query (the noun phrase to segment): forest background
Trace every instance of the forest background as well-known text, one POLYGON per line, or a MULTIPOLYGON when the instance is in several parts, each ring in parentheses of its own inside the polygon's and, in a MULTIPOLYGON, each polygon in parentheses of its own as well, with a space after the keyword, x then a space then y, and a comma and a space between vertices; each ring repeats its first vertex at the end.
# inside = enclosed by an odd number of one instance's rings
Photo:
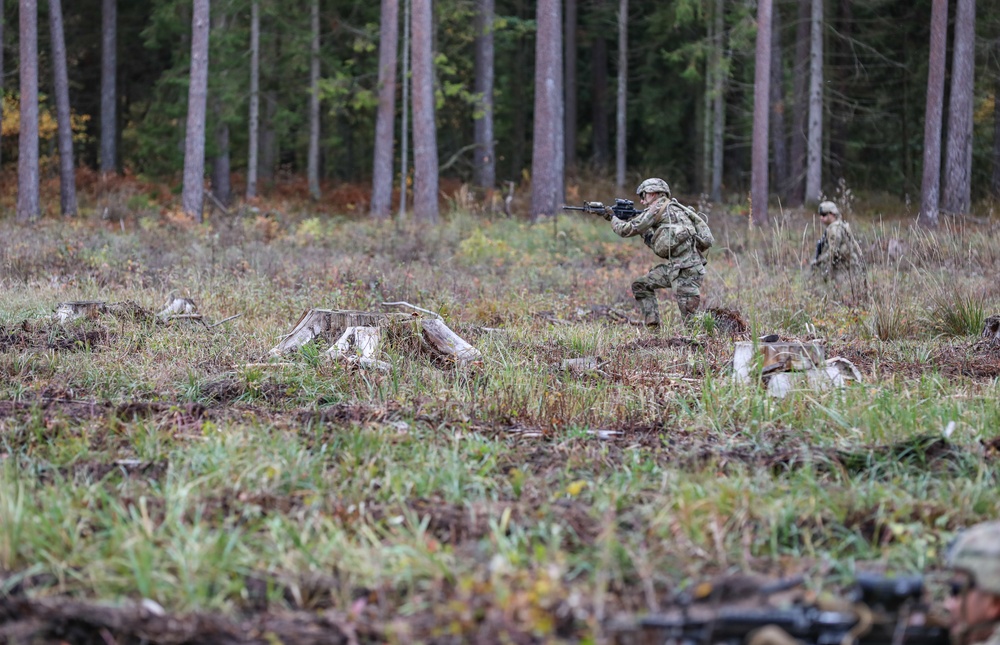
MULTIPOLYGON (((746 212, 754 169, 753 141, 765 146, 763 191, 792 207, 848 188, 891 196, 908 214, 928 199, 927 160, 936 154, 943 170, 942 210, 969 213, 975 202, 1000 193, 1000 109, 995 100, 1000 80, 1000 10, 973 2, 874 0, 732 2, 728 0, 678 0, 674 2, 477 0, 353 2, 186 1, 41 3, 5 1, 2 46, 4 105, 0 164, 10 172, 18 164, 26 72, 36 78, 40 93, 40 161, 41 177, 56 175, 60 158, 72 152, 72 164, 180 186, 189 129, 201 134, 205 173, 195 165, 183 209, 201 219, 200 175, 209 175, 213 198, 228 205, 236 192, 251 197, 278 184, 297 186, 317 200, 344 183, 374 187, 374 204, 364 189, 338 206, 385 216, 402 172, 414 190, 416 216, 437 217, 438 176, 452 187, 465 182, 487 196, 495 187, 510 192, 536 176, 553 189, 540 197, 533 187, 531 215, 551 213, 565 197, 565 176, 614 174, 619 187, 648 175, 664 176, 679 192, 737 205, 746 212), (754 116, 757 60, 768 61, 766 116, 754 116), (72 142, 58 146, 57 103, 66 95, 66 135, 72 142), (401 129, 412 111, 413 165, 403 162, 409 142, 401 129), (766 42, 754 42, 765 9, 773 29, 766 42), (192 54, 192 33, 197 47, 200 23, 208 55, 192 54), (932 43, 931 26, 947 20, 945 36, 932 43), (410 78, 403 69, 412 67, 412 89, 393 79, 410 78), (67 91, 57 88, 64 62, 67 91), (381 144, 376 143, 380 112, 383 120, 381 144), (959 152, 953 165, 949 145, 959 152)), ((22 220, 37 218, 42 206, 21 194, 18 209, 22 220)))

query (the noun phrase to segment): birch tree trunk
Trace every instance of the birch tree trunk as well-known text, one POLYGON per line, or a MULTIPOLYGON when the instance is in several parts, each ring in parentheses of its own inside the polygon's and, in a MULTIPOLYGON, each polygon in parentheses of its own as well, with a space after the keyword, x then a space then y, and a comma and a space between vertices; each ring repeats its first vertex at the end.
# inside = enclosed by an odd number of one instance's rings
POLYGON ((248 156, 246 198, 251 199, 257 197, 259 133, 259 94, 260 58, 260 13, 259 0, 253 0, 251 7, 250 42, 250 87, 249 110, 248 145, 248 156))
POLYGON ((64 35, 61 0, 49 0, 49 9, 54 88, 56 102, 60 175, 60 196, 61 212, 63 216, 74 216, 77 212, 77 205, 75 181, 75 169, 73 151, 73 138, 69 98, 67 62, 64 35))
POLYGON ((818 201, 820 197, 822 174, 823 76, 823 0, 811 0, 810 37, 810 70, 807 145, 807 166, 804 198, 806 202, 818 201))
POLYGON ((210 0, 194 0, 192 19, 191 62, 183 178, 182 207, 184 212, 194 217, 195 221, 201 223, 203 219, 205 141, 210 15, 210 0))
POLYGON ((396 79, 396 62, 398 46, 398 0, 382 0, 381 5, 379 49, 378 92, 378 106, 376 116, 371 207, 369 212, 374 219, 388 219, 390 215, 392 194, 396 79))
POLYGON ((790 149, 790 188, 788 197, 790 206, 801 206, 805 198, 805 176, 807 141, 809 70, 811 0, 798 0, 798 19, 796 29, 795 56, 793 70, 793 110, 790 149))
POLYGON ((311 0, 311 18, 310 79, 309 122, 309 136, 307 166, 309 196, 316 201, 321 198, 319 182, 319 150, 320 128, 320 107, 319 92, 320 62, 319 56, 320 40, 319 0, 311 0))
POLYGON ((713 45, 714 67, 714 89, 712 163, 711 199, 717 203, 722 201, 722 182, 724 167, 725 98, 726 84, 728 73, 728 65, 724 54, 726 41, 725 24, 725 0, 715 0, 715 26, 714 30, 716 41, 713 45))
POLYGON ((566 0, 564 20, 564 35, 565 47, 563 80, 564 86, 564 137, 565 145, 564 162, 566 167, 571 169, 576 166, 577 93, 576 64, 578 52, 576 35, 577 27, 577 0, 566 0))
POLYGON ((710 7, 707 7, 706 24, 708 52, 705 63, 702 145, 702 164, 700 182, 701 192, 706 195, 710 194, 711 188, 712 156, 712 149, 713 99, 712 92, 714 87, 715 61, 715 45, 714 18, 710 7))
POLYGON ((20 0, 19 9, 20 126, 18 156, 18 189, 16 221, 23 224, 34 222, 40 215, 39 158, 38 62, 37 47, 37 0, 20 0))
POLYGON ((781 20, 779 8, 776 3, 772 9, 770 84, 770 135, 773 158, 774 182, 778 194, 783 201, 787 195, 788 181, 788 155, 786 141, 784 74, 780 33, 781 20))
POLYGON ((752 147, 751 204, 752 219, 754 224, 761 225, 768 221, 768 140, 771 60, 772 0, 759 0, 758 4, 755 67, 754 108, 752 147))
POLYGON ((414 214, 417 219, 429 223, 436 223, 439 217, 438 196, 438 159, 433 82, 433 45, 432 40, 433 18, 432 0, 412 0, 412 49, 414 180, 414 214))
POLYGON ((116 56, 117 38, 117 0, 102 0, 102 29, 101 48, 102 46, 100 117, 100 169, 102 173, 117 173, 116 143, 117 125, 117 95, 116 84, 117 62, 116 56))
POLYGON ((532 188, 531 209, 532 219, 536 221, 541 217, 553 215, 558 207, 556 186, 558 169, 556 160, 558 140, 556 125, 561 116, 559 106, 560 101, 559 84, 556 77, 560 74, 561 29, 558 4, 560 0, 539 0, 537 8, 534 131, 532 154, 532 188))
POLYGON ((941 135, 946 56, 948 12, 948 0, 933 0, 932 6, 928 77, 924 132, 922 184, 921 191, 921 208, 917 221, 924 226, 932 228, 937 227, 939 219, 939 202, 941 151, 941 135))
POLYGON ((971 205, 971 180, 973 125, 975 57, 975 22, 976 0, 957 0, 955 21, 950 95, 949 102, 947 136, 944 165, 942 200, 943 211, 955 214, 969 213, 971 205))

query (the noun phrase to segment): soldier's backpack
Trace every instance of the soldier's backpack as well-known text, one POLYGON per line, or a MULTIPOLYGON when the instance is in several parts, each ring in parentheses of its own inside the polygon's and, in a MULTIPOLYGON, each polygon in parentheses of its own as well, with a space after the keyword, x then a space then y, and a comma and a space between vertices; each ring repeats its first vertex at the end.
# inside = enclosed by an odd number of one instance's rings
POLYGON ((680 203, 675 198, 671 201, 676 204, 688 217, 695 228, 694 240, 697 251, 703 254, 715 244, 714 236, 708 224, 706 215, 680 203))

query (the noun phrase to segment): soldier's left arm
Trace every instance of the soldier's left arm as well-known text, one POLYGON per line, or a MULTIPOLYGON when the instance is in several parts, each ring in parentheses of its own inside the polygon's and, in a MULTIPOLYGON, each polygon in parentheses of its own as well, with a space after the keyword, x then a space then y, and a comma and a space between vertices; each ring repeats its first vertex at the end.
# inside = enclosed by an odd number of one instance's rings
POLYGON ((612 221, 614 231, 619 235, 623 237, 629 237, 637 235, 642 235, 660 220, 661 213, 665 210, 663 200, 659 200, 645 209, 635 216, 627 221, 615 218, 612 221))

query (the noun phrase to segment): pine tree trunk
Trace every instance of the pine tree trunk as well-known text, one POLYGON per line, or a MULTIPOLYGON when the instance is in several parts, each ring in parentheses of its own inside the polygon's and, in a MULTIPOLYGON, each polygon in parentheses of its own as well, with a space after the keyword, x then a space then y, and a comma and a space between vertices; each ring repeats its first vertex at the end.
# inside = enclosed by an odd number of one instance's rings
POLYGON ((399 218, 404 219, 407 211, 409 147, 410 101, 410 67, 411 0, 403 0, 404 6, 404 12, 402 24, 403 32, 402 44, 403 48, 401 81, 402 85, 401 108, 401 133, 399 218))
POLYGON ((37 0, 19 0, 19 18, 20 118, 20 126, 18 154, 18 175, 17 222, 23 224, 35 221, 40 215, 39 158, 38 58, 37 51, 37 0))
POLYGON ((707 7, 706 24, 708 53, 705 63, 702 128, 702 138, 701 175, 698 182, 701 192, 705 195, 709 195, 711 190, 711 182, 713 103, 712 91, 714 87, 715 44, 714 19, 711 10, 707 7))
POLYGON ((432 35, 433 23, 432 0, 413 0, 411 33, 412 61, 414 177, 414 215, 419 220, 430 223, 436 223, 439 215, 438 196, 438 156, 435 118, 432 35))
POLYGON ((715 42, 713 46, 714 66, 714 91, 713 124, 712 131, 713 143, 711 199, 716 202, 722 202, 722 183, 724 167, 724 145, 725 113, 726 107, 725 98, 727 74, 727 67, 724 52, 726 42, 725 23, 725 0, 715 0, 715 42))
MULTIPOLYGON (((215 149, 216 154, 212 163, 212 193, 223 206, 228 206, 231 199, 231 173, 230 150, 230 136, 229 127, 224 118, 223 101, 216 90, 212 103, 213 105, 215 149)), ((211 31, 224 34, 227 27, 227 17, 223 8, 218 8, 211 19, 211 31)))
MULTIPOLYGON (((512 75, 514 80, 511 92, 514 106, 512 119, 511 154, 511 176, 515 178, 521 178, 526 164, 527 119, 528 103, 526 88, 529 76, 528 38, 519 33, 515 50, 512 75)), ((524 3, 519 1, 515 3, 516 9, 515 14, 519 19, 524 17, 524 3)))
POLYGON ((309 114, 309 136, 307 166, 309 196, 316 201, 321 197, 319 181, 319 161, 320 115, 319 85, 320 71, 320 33, 319 0, 312 0, 311 7, 310 85, 309 114))
POLYGON ((474 117, 474 129, 475 157, 473 167, 475 186, 492 192, 496 184, 496 172, 494 134, 494 35, 495 5, 494 0, 477 0, 476 6, 475 43, 475 91, 478 97, 474 117))
MULTIPOLYGON (((852 119, 851 108, 846 101, 831 101, 828 110, 830 114, 827 144, 829 150, 827 167, 831 178, 843 178, 846 170, 850 119, 852 119)), ((854 22, 851 0, 838 0, 838 13, 833 32, 838 34, 838 38, 832 40, 831 49, 828 57, 831 61, 850 60, 853 55, 855 38, 853 32, 854 22)), ((830 73, 827 82, 837 95, 847 97, 851 95, 850 77, 852 72, 843 66, 831 65, 830 73)))
POLYGON ((205 141, 207 88, 210 16, 209 0, 194 0, 192 19, 191 64, 183 178, 182 207, 184 212, 194 217, 197 222, 203 222, 205 141))
POLYGON ((558 167, 556 159, 558 140, 556 125, 561 116, 559 107, 561 98, 557 78, 561 73, 560 57, 561 45, 561 25, 559 19, 559 0, 539 0, 537 8, 534 131, 532 154, 532 185, 531 212, 533 220, 555 214, 558 205, 556 188, 558 167))
POLYGON ((780 33, 781 22, 779 8, 775 3, 772 8, 771 56, 770 75, 770 133, 773 156, 773 166, 774 174, 772 182, 783 202, 787 194, 788 180, 788 155, 786 141, 784 74, 780 33))
POLYGON ((102 173, 117 173, 116 143, 117 137, 117 98, 116 83, 117 63, 116 58, 117 36, 117 0, 102 0, 102 55, 101 72, 100 157, 100 168, 102 173))
POLYGON ((810 20, 810 68, 806 178, 804 199, 808 202, 818 201, 822 190, 823 100, 823 35, 824 31, 823 12, 823 0, 812 0, 810 20))
MULTIPOLYGON (((1000 71, 994 69, 994 107, 993 111, 994 115, 994 133, 992 153, 993 169, 991 187, 993 199, 1000 199, 1000 101, 995 97, 1000 97, 1000 71)), ((1000 41, 998 41, 995 56, 995 60, 1000 60, 1000 41)))
POLYGON ((772 0, 758 0, 755 66, 754 111, 752 147, 751 208, 753 224, 762 225, 768 221, 768 150, 769 110, 771 63, 772 0))
POLYGON ((620 0, 619 4, 618 23, 619 47, 618 58, 616 117, 616 187, 620 189, 624 188, 626 167, 626 118, 627 96, 628 58, 628 0, 620 0))
POLYGON ((924 154, 921 193, 921 209, 917 221, 927 227, 937 227, 939 218, 939 199, 941 152, 941 135, 947 38, 948 8, 948 0, 933 0, 931 19, 931 27, 923 150, 924 154))
POLYGON ((955 214, 965 214, 971 210, 971 180, 973 125, 975 57, 975 22, 976 0, 957 0, 955 23, 950 95, 941 205, 944 211, 955 214))
POLYGON ((395 107, 396 89, 396 62, 398 46, 398 0, 382 0, 381 5, 379 46, 378 97, 373 158, 373 169, 372 192, 370 211, 371 216, 378 219, 388 219, 390 215, 392 196, 395 107))
MULTIPOLYGON (((609 94, 608 83, 608 52, 607 41, 604 37, 602 30, 595 35, 592 52, 592 72, 593 80, 592 103, 593 125, 593 156, 595 164, 599 170, 605 169, 608 165, 610 158, 610 143, 608 101, 609 94)), ((599 14, 604 10, 605 0, 595 0, 594 5, 595 12, 599 14)))
POLYGON ((62 13, 61 0, 49 0, 49 9, 54 85, 54 91, 56 102, 59 156, 60 160, 60 195, 61 211, 63 216, 75 216, 77 211, 73 146, 67 65, 62 13))
POLYGON ((556 119, 553 124, 555 135, 555 183, 553 187, 554 201, 557 207, 565 201, 565 88, 563 76, 564 62, 562 43, 562 27, 563 23, 562 8, 562 2, 557 2, 555 8, 558 27, 559 44, 555 51, 556 59, 554 68, 556 85, 555 93, 557 104, 556 119))
POLYGON ((264 111, 260 134, 260 151, 258 167, 258 175, 259 181, 267 185, 273 184, 278 153, 278 149, 275 122, 277 115, 277 91, 270 89, 263 92, 263 103, 264 111))
POLYGON ((247 174, 246 199, 253 199, 257 196, 259 137, 260 124, 259 111, 260 43, 260 5, 259 0, 253 0, 251 7, 250 42, 250 82, 247 174))
POLYGON ((805 184, 807 140, 809 69, 811 0, 798 0, 798 17, 796 29, 795 54, 793 70, 793 109, 790 151, 790 185, 788 199, 790 206, 801 206, 805 198, 805 184))
POLYGON ((564 132, 565 148, 564 159, 566 167, 572 170, 576 165, 577 94, 576 65, 578 53, 576 36, 577 26, 577 0, 566 0, 564 20, 565 27, 564 32, 565 48, 563 81, 565 90, 564 95, 564 132))
MULTIPOLYGON (((3 103, 2 98, 4 94, 4 41, 5 19, 4 2, 0 0, 0 124, 3 124, 3 103)), ((2 128, 0 128, 0 151, 2 151, 2 128)), ((2 154, 0 154, 0 167, 2 167, 2 154)))

